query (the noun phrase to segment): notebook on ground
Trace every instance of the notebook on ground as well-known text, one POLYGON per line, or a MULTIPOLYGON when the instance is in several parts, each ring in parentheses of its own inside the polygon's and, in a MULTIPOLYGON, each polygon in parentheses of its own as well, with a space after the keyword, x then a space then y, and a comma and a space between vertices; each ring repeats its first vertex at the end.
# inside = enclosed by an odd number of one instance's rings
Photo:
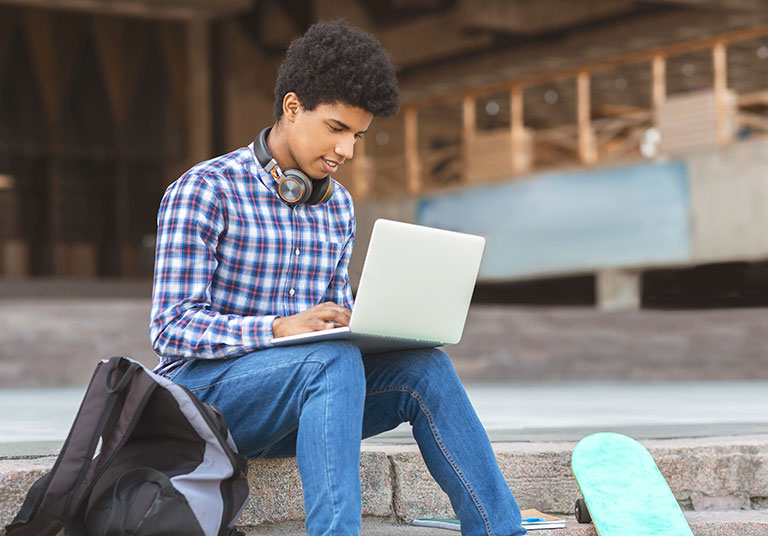
POLYGON ((272 344, 276 346, 342 339, 356 344, 363 353, 375 353, 422 347, 432 347, 458 343, 462 335, 485 244, 483 237, 393 221, 380 219, 375 222, 364 264, 349 327, 343 327, 273 339, 272 344))

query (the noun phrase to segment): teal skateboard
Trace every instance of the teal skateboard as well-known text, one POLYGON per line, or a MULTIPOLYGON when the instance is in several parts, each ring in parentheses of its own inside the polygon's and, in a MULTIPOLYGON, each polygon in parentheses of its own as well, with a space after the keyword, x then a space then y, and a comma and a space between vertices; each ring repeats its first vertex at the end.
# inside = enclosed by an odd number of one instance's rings
POLYGON ((614 433, 598 433, 586 437, 579 442, 572 455, 572 469, 583 497, 576 502, 576 518, 581 523, 593 522, 599 536, 694 536, 673 494, 650 454, 640 443, 629 437, 614 433))

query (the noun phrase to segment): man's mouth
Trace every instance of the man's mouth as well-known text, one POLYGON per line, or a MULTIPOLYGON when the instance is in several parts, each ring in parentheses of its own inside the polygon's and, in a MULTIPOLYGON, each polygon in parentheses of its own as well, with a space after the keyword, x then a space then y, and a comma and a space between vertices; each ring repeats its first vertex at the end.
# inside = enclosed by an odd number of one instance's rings
POLYGON ((323 158, 322 160, 324 164, 324 167, 328 169, 325 170, 330 173, 336 172, 338 168, 340 164, 341 163, 331 160, 330 160, 323 158))

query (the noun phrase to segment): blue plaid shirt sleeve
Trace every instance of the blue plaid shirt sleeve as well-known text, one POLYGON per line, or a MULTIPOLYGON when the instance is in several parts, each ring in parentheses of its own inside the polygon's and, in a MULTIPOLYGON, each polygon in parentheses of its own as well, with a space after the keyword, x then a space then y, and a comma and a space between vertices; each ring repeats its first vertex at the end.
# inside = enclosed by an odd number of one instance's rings
POLYGON ((150 333, 154 351, 166 358, 224 358, 236 356, 269 345, 272 337, 272 325, 275 315, 246 316, 219 313, 212 305, 211 283, 218 264, 216 254, 219 238, 225 230, 226 224, 225 208, 215 187, 202 175, 189 174, 169 187, 161 203, 158 218, 158 229, 150 333))

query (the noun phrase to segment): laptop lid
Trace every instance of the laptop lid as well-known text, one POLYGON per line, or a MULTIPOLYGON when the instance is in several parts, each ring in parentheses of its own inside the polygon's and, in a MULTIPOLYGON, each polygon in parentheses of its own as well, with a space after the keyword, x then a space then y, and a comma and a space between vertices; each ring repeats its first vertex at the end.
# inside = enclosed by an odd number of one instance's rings
POLYGON ((351 332, 356 333, 439 342, 445 344, 456 344, 461 339, 485 244, 483 237, 400 222, 380 219, 375 222, 364 264, 350 322, 351 332))

